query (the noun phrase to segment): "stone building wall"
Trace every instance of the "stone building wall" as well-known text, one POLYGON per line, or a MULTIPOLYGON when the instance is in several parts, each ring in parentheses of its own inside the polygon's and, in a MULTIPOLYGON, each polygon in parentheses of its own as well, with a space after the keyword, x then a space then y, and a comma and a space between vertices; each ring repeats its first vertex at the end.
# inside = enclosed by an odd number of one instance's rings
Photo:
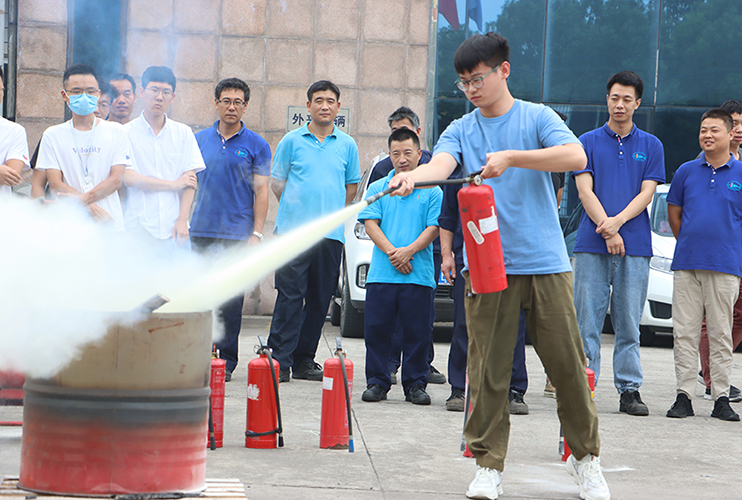
MULTIPOLYGON (((385 150, 388 133, 387 116, 400 105, 411 106, 425 121, 431 0, 126 0, 122 69, 139 81, 143 70, 150 65, 170 65, 179 81, 170 116, 199 130, 211 125, 218 118, 213 99, 214 85, 224 77, 240 77, 249 83, 252 95, 243 121, 268 141, 273 151, 286 131, 286 110, 288 105, 305 106, 307 87, 314 81, 327 78, 340 86, 342 107, 350 108, 350 133, 358 143, 362 170, 367 168, 374 157, 385 150)), ((50 106, 48 96, 58 94, 67 57, 67 0, 21 0, 19 38, 18 119, 29 131, 29 141, 34 148, 44 128, 63 119, 63 102, 50 106)), ((244 312, 266 314, 272 311, 275 294, 270 276, 253 292, 249 293, 244 312)), ((272 231, 277 205, 272 194, 266 232, 272 231)))

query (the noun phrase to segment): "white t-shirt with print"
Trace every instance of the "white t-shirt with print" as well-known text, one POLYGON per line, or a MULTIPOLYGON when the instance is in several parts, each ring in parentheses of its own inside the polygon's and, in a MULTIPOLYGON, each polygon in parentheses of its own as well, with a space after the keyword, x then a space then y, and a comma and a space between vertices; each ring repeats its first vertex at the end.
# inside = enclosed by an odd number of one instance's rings
MULTIPOLYGON (((131 168, 132 163, 127 134, 123 126, 117 123, 98 120, 92 131, 81 131, 74 128, 71 120, 51 127, 44 132, 39 150, 36 168, 44 170, 54 169, 61 170, 65 184, 82 193, 87 192, 111 176, 111 166, 122 165, 131 168)), ((110 214, 114 221, 113 230, 124 230, 123 214, 118 193, 116 192, 94 203, 110 214)))
MULTIPOLYGON (((0 117, 0 164, 5 164, 9 160, 21 160, 24 164, 24 169, 29 168, 29 155, 27 137, 25 129, 20 125, 4 118, 0 117)), ((4 185, 0 185, 0 196, 13 194, 11 186, 4 185)))

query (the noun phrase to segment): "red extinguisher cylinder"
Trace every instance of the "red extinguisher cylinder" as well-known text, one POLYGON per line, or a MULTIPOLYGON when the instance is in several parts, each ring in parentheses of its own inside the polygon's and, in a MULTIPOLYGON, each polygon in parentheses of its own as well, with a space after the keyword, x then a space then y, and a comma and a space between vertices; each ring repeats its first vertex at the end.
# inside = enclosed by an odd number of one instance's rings
POLYGON ((458 199, 470 278, 473 293, 478 294, 499 292, 507 288, 507 281, 493 190, 488 184, 476 185, 468 184, 459 190, 458 199))
POLYGON ((211 374, 210 385, 211 391, 210 400, 212 421, 214 442, 216 448, 223 447, 224 402, 225 394, 225 383, 226 361, 218 358, 211 359, 211 374))
MULTIPOLYGON (((561 426, 560 427, 559 450, 562 457, 562 461, 566 462, 568 458, 571 454, 571 450, 565 438, 564 438, 561 426)), ((591 391, 591 399, 594 399, 595 393, 595 373, 591 368, 586 368, 586 374, 588 379, 588 383, 591 391)))
POLYGON ((247 415, 245 447, 264 449, 276 448, 278 444, 278 420, 276 394, 271 373, 270 362, 272 361, 274 373, 277 381, 280 373, 279 363, 266 355, 261 353, 259 358, 255 358, 248 363, 247 415))
MULTIPOLYGON (((340 358, 334 357, 325 361, 324 368, 322 402, 320 438, 320 448, 349 449, 349 426, 344 383, 340 358)), ((353 362, 345 357, 344 362, 347 376, 349 396, 352 401, 353 362)))

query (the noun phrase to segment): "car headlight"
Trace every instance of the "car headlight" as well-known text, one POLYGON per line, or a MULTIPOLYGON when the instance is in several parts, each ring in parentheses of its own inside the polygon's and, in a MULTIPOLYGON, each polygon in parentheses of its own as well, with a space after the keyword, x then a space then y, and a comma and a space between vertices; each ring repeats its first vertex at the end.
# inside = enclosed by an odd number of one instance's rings
POLYGON ((366 234, 365 224, 361 222, 357 222, 354 227, 354 234, 357 239, 366 240, 370 240, 370 237, 366 234))
POLYGON ((671 269, 673 259, 669 258, 655 256, 650 259, 650 268, 655 270, 661 272, 669 274, 673 274, 673 271, 671 269))

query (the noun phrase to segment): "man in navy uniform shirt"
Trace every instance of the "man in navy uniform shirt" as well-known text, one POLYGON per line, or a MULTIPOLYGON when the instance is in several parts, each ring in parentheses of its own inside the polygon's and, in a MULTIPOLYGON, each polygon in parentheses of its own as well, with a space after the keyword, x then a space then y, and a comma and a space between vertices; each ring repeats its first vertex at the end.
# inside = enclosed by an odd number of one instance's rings
MULTIPOLYGON (((250 91, 246 82, 236 78, 229 78, 218 82, 215 91, 215 104, 220 118, 213 126, 195 134, 207 169, 198 173, 198 190, 195 209, 191 221, 190 233, 193 246, 197 251, 246 245, 256 245, 263 240, 263 228, 268 209, 268 183, 270 174, 271 154, 268 143, 254 132, 246 128, 241 120, 249 101, 250 91)), ((244 295, 240 295, 222 305, 219 312, 224 325, 224 338, 216 345, 220 350, 220 357, 226 360, 226 377, 229 381, 238 361, 238 338, 241 326, 244 295)))
POLYGON ((619 410, 630 415, 645 416, 649 413, 639 393, 643 378, 640 360, 640 336, 639 325, 647 294, 650 260, 653 255, 650 224, 646 208, 652 199, 657 184, 665 181, 663 144, 655 137, 637 128, 631 118, 641 102, 643 83, 640 77, 632 71, 623 71, 612 76, 607 83, 608 122, 602 127, 584 134, 580 138, 588 158, 587 168, 573 173, 584 211, 579 224, 574 252, 575 262, 574 297, 578 323, 585 352, 597 383, 600 373, 600 338, 610 296, 611 306, 611 319, 615 333, 613 364, 614 384, 620 395, 619 410))

